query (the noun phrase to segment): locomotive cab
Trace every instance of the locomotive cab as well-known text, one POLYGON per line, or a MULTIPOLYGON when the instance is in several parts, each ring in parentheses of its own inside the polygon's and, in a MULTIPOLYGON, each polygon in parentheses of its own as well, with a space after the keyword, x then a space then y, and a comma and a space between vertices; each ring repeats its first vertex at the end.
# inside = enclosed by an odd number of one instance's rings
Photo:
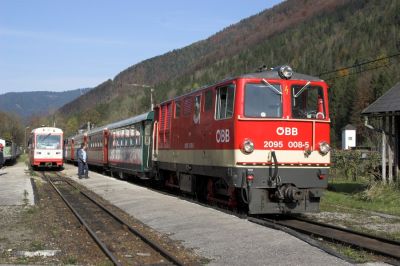
POLYGON ((318 211, 320 198, 327 185, 327 178, 330 161, 330 122, 328 110, 327 87, 326 83, 314 77, 293 73, 287 77, 269 71, 251 77, 247 76, 240 80, 237 87, 237 95, 239 99, 243 98, 243 105, 236 101, 238 116, 235 127, 235 141, 236 153, 235 162, 237 166, 237 184, 242 179, 241 189, 246 192, 241 194, 242 200, 248 203, 249 213, 292 213, 318 211))

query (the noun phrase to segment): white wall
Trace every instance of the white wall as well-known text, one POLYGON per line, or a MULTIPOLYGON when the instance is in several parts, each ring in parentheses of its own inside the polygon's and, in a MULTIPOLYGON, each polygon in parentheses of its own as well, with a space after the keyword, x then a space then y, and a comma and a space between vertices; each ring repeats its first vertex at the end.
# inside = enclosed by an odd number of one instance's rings
POLYGON ((349 149, 356 146, 356 130, 346 130, 342 131, 342 149, 349 149))

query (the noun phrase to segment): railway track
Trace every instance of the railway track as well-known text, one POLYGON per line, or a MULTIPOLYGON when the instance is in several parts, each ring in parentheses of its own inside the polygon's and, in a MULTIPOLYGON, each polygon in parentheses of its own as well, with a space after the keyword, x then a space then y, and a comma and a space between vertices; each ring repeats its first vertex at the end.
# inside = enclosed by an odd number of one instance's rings
POLYGON ((182 261, 165 249, 160 245, 128 224, 116 214, 88 194, 81 190, 70 180, 54 172, 51 173, 41 172, 43 178, 48 181, 93 239, 107 257, 111 260, 114 265, 129 265, 162 264, 185 265, 182 261), (141 254, 137 256, 127 256, 126 253, 133 254, 141 254))
POLYGON ((317 236, 329 241, 349 245, 355 248, 367 250, 375 254, 382 255, 392 259, 387 262, 393 263, 393 258, 398 262, 394 264, 400 265, 400 242, 371 235, 327 224, 312 221, 305 219, 295 217, 291 217, 283 219, 277 219, 253 217, 249 217, 248 220, 255 223, 276 229, 282 230, 299 237, 293 230, 309 236, 317 236))

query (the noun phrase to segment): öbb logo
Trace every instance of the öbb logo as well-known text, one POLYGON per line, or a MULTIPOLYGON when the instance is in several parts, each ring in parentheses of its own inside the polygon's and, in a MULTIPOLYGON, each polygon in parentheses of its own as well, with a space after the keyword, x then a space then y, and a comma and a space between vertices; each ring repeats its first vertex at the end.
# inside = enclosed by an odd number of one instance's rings
POLYGON ((216 139, 217 143, 228 143, 230 140, 230 134, 229 129, 218 129, 216 132, 216 139))
POLYGON ((283 135, 288 136, 297 136, 298 134, 298 128, 292 127, 279 127, 276 129, 276 133, 281 136, 283 135))

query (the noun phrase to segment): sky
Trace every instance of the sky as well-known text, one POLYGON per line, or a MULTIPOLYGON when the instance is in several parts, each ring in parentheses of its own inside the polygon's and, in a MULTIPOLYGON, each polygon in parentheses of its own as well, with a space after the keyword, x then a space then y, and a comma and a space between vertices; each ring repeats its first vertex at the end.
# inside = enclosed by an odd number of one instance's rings
POLYGON ((181 0, 43 0, 0 0, 0 93, 43 90, 62 91, 80 88, 94 87, 108 79, 112 79, 120 72, 130 66, 152 57, 163 54, 174 49, 178 49, 207 38, 228 26, 277 4, 283 0, 203 0, 199 1, 181 0))

